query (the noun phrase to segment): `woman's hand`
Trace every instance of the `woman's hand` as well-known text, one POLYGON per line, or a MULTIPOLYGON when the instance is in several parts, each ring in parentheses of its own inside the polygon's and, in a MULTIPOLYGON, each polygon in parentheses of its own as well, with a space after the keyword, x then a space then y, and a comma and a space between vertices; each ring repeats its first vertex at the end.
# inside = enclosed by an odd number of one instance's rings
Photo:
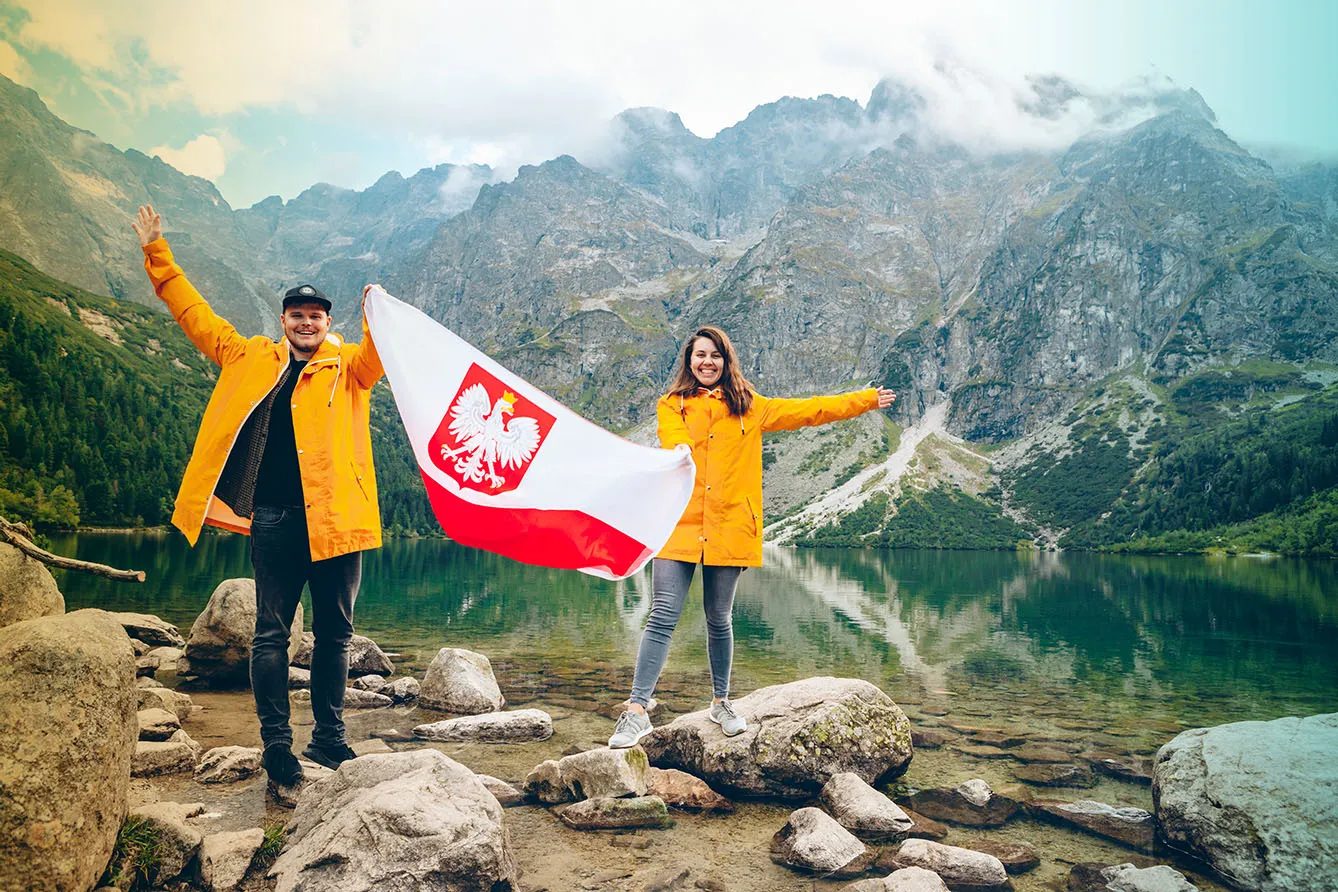
POLYGON ((143 248, 162 236, 161 215, 154 212, 152 206, 139 206, 137 221, 131 224, 140 239, 143 248))
POLYGON ((896 398, 895 392, 891 390, 879 388, 877 391, 877 409, 885 409, 890 407, 896 398))

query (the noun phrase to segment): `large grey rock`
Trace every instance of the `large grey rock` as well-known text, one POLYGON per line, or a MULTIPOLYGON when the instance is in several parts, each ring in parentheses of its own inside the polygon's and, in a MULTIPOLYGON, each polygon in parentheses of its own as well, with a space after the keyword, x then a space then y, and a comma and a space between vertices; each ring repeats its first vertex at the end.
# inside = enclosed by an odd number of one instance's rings
POLYGON ((418 706, 461 714, 476 714, 497 711, 503 708, 505 700, 500 691, 489 660, 485 655, 458 648, 441 648, 433 659, 420 686, 418 706))
POLYGON ((737 712, 747 720, 748 730, 737 736, 725 737, 703 711, 683 716, 649 734, 641 743, 655 766, 678 768, 705 780, 716 789, 746 795, 801 799, 815 795, 833 775, 849 770, 870 784, 903 774, 912 756, 909 722, 900 708, 877 687, 863 680, 825 677, 763 688, 732 702, 737 712))
MULTIPOLYGON (((348 655, 350 676, 358 676, 375 674, 383 677, 394 674, 394 665, 376 642, 365 636, 355 634, 350 638, 348 655)), ((310 669, 315 640, 315 635, 309 632, 302 636, 297 650, 292 656, 291 664, 306 669, 310 669)))
POLYGON ((264 830, 256 827, 240 831, 215 833, 205 836, 199 850, 199 871, 201 883, 208 892, 235 892, 250 868, 251 863, 264 840, 264 830))
POLYGON ((1157 865, 1141 869, 1130 863, 1107 865, 1092 863, 1083 863, 1074 866, 1070 872, 1066 885, 1067 892, 1196 892, 1197 887, 1188 881, 1183 874, 1168 865, 1157 865))
POLYGON ((1167 845, 1200 858, 1241 888, 1264 890, 1338 888, 1338 713, 1261 722, 1243 722, 1182 732, 1159 750, 1153 769, 1153 795, 1160 836, 1167 845))
POLYGON ((852 773, 844 772, 832 777, 822 789, 821 799, 828 812, 844 827, 863 840, 878 841, 903 838, 915 824, 908 815, 883 794, 852 773))
POLYGON ((262 768, 262 752, 259 747, 225 746, 211 749, 204 753, 195 769, 195 780, 201 783, 229 783, 244 780, 260 772, 262 768))
POLYGON ((1092 833, 1114 840, 1141 851, 1149 851, 1153 848, 1155 825, 1153 815, 1145 810, 1129 806, 1118 807, 1091 800, 1081 800, 1074 802, 1064 802, 1053 800, 1037 800, 1029 806, 1032 815, 1063 825, 1079 827, 1092 833))
POLYGON ((131 777, 150 777, 174 773, 194 772, 200 752, 200 746, 183 730, 178 729, 165 741, 141 741, 136 742, 131 764, 131 777))
MULTIPOLYGON (((178 670, 181 674, 198 676, 203 683, 220 687, 249 686, 249 660, 257 610, 254 579, 234 578, 221 582, 192 626, 178 670)), ((299 603, 293 621, 289 649, 290 660, 302 639, 303 608, 299 603)))
POLYGON ((278 892, 384 892, 391 889, 439 889, 457 892, 514 892, 517 873, 503 824, 501 805, 471 771, 434 749, 364 757, 345 762, 330 778, 305 790, 289 824, 288 845, 270 870, 278 892))
POLYGON ((150 820, 157 834, 154 849, 157 867, 152 880, 156 885, 163 885, 179 877, 193 861, 200 848, 203 838, 201 829, 190 823, 190 819, 203 813, 206 807, 201 803, 185 803, 163 801, 139 806, 131 812, 131 816, 150 820))
POLYGON ((939 820, 972 826, 993 827, 1001 826, 1016 814, 1021 804, 1012 798, 996 794, 984 780, 972 779, 952 790, 942 789, 921 790, 910 796, 908 802, 911 808, 926 816, 939 820))
POLYGON ((137 735, 134 657, 128 636, 110 614, 99 610, 81 610, 73 613, 25 620, 0 628, 0 797, 0 888, 5 891, 34 889, 79 892, 92 888, 107 863, 125 813, 131 762, 137 735))
POLYGON ((592 798, 638 797, 647 793, 649 764, 645 752, 638 746, 625 749, 612 749, 604 747, 564 757, 556 762, 548 761, 533 769, 525 780, 525 792, 530 796, 548 804, 592 798))
POLYGON ((564 808, 560 816, 562 822, 573 829, 584 830, 644 828, 664 827, 668 824, 668 814, 666 804, 657 797, 651 796, 628 797, 598 797, 586 799, 564 808))
POLYGON ((21 621, 47 616, 58 616, 65 612, 64 599, 52 576, 44 564, 29 557, 7 543, 0 542, 0 628, 21 621))
POLYGON ((980 852, 921 839, 908 839, 888 857, 879 861, 880 867, 889 864, 896 868, 919 867, 936 873, 952 890, 970 890, 974 892, 984 892, 1009 888, 1009 880, 1003 864, 993 856, 980 852))
POLYGON ((835 877, 853 877, 864 873, 873 863, 877 855, 831 817, 819 809, 807 806, 793 812, 784 827, 773 836, 771 850, 773 860, 788 867, 835 877))
POLYGON ((417 726, 413 731, 415 736, 424 739, 438 741, 518 742, 544 741, 553 735, 552 720, 546 712, 536 709, 522 709, 505 712, 497 712, 466 716, 417 726))
POLYGON ((154 615, 126 612, 112 613, 131 637, 152 646, 167 646, 180 648, 185 646, 186 640, 181 634, 178 627, 154 615))

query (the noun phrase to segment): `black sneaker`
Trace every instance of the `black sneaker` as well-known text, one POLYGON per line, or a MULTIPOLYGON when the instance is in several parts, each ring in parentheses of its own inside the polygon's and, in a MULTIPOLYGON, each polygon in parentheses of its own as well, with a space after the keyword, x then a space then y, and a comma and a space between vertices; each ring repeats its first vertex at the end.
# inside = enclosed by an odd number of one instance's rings
POLYGON ((302 767, 288 745, 279 743, 271 745, 266 747, 262 758, 262 764, 270 782, 282 787, 290 787, 301 782, 304 778, 302 767))
POLYGON ((303 750, 303 756, 314 762, 332 769, 338 769, 339 765, 346 761, 357 758, 357 754, 346 744, 332 745, 319 745, 313 742, 303 750))

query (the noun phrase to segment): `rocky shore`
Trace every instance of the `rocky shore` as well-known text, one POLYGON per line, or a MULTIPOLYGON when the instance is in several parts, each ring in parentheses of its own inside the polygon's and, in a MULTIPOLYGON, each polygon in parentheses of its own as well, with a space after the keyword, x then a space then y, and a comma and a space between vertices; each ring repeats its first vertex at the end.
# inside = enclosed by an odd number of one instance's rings
MULTIPOLYGON (((561 696, 500 681, 490 658, 453 641, 411 663, 364 637, 355 641, 345 716, 357 758, 333 772, 308 763, 303 787, 267 796, 250 693, 238 687, 254 617, 254 589, 247 580, 222 581, 187 634, 154 616, 84 609, 67 615, 46 570, 0 547, 0 558, 20 568, 0 588, 0 747, 0 890, 361 890, 365 889, 594 890, 1089 890, 1285 889, 1338 887, 1338 770, 1338 716, 1326 715, 1168 732, 1159 752, 1131 752, 1117 732, 1072 720, 1071 735, 994 725, 931 703, 897 703, 867 680, 817 677, 761 688, 733 701, 749 730, 729 739, 700 712, 655 711, 656 730, 634 749, 613 751, 603 746, 619 706, 598 666, 561 696)), ((300 748, 313 721, 305 701, 311 636, 297 627, 290 649, 294 725, 300 748)))

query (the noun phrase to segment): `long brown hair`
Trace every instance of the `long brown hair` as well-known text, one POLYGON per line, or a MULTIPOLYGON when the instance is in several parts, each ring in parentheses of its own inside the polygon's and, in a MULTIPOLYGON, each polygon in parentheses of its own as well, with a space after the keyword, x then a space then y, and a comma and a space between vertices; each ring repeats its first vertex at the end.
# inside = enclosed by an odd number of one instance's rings
POLYGON ((702 326, 686 341, 674 379, 668 391, 669 396, 692 396, 702 386, 691 369, 691 358, 695 343, 700 338, 710 339, 723 359, 723 366, 717 386, 721 391, 731 415, 742 418, 751 408, 753 393, 751 386, 741 373, 737 355, 727 334, 720 328, 713 326, 702 326))

